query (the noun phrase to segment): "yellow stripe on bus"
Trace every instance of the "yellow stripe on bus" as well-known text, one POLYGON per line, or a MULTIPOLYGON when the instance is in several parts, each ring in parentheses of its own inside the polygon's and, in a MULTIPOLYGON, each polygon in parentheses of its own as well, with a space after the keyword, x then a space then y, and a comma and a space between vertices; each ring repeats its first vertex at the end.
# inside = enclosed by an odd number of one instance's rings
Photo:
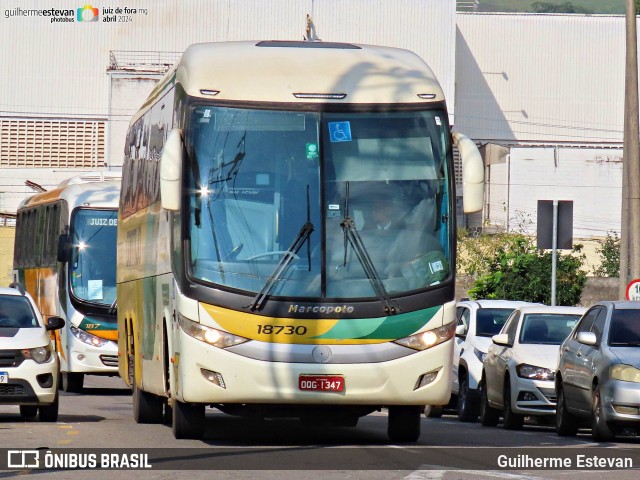
MULTIPOLYGON (((283 318, 263 316, 227 309, 217 306, 201 303, 202 307, 221 328, 233 334, 254 340, 272 343, 301 344, 348 344, 353 345, 382 343, 382 339, 342 338, 324 338, 320 341, 316 338, 332 330, 339 322, 349 322, 358 320, 324 319, 314 318, 310 319, 292 318, 283 318)), ((373 330, 383 322, 385 317, 367 319, 367 328, 373 330)))

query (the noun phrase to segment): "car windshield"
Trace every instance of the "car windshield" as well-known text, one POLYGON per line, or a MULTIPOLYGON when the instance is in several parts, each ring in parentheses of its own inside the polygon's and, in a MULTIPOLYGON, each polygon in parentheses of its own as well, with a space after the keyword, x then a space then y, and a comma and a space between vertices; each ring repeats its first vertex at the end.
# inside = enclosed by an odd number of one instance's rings
POLYGON ((258 110, 201 105, 193 107, 186 142, 189 157, 187 171, 189 223, 189 272, 195 280, 255 294, 252 305, 258 307, 267 295, 292 297, 379 298, 436 285, 450 276, 449 245, 450 222, 448 209, 446 152, 450 150, 447 117, 442 111, 363 113, 342 114, 294 111, 258 110))
POLYGON ((513 312, 514 308, 479 308, 476 313, 476 336, 490 337, 499 333, 511 313, 513 312))
POLYGON ((640 311, 633 309, 615 309, 613 312, 610 327, 608 342, 610 346, 617 346, 628 347, 640 345, 640 311))
POLYGON ((72 256, 70 264, 70 277, 71 291, 76 298, 84 301, 107 305, 112 305, 116 298, 116 252, 117 210, 78 209, 73 214, 71 227, 72 245, 72 256))
POLYGON ((565 340, 581 317, 579 314, 544 314, 537 313, 524 315, 522 326, 520 330, 520 344, 540 344, 559 345, 565 340))
POLYGON ((0 295, 0 328, 35 328, 39 326, 37 319, 31 306, 28 299, 26 297, 14 295, 0 295))

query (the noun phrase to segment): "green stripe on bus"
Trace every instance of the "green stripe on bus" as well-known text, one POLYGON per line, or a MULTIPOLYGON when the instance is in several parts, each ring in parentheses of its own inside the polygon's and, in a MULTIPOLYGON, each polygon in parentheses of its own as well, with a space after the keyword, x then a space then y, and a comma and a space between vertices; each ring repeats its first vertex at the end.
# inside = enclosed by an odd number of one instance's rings
POLYGON ((321 339, 394 339, 403 338, 416 332, 432 319, 442 307, 436 306, 428 309, 385 317, 358 319, 346 319, 340 320, 330 331, 312 338, 321 339))

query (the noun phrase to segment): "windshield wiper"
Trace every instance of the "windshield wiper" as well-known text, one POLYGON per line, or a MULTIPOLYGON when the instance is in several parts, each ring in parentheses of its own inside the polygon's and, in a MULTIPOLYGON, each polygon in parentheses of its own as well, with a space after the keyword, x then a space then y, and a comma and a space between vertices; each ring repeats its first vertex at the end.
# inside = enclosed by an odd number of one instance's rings
POLYGON ((349 215, 349 182, 346 182, 345 209, 345 216, 340 224, 344 233, 344 264, 346 267, 347 261, 347 248, 350 243, 367 277, 370 281, 376 295, 382 302, 384 306, 384 310, 387 315, 399 313, 399 308, 395 302, 392 302, 368 252, 365 247, 361 237, 356 228, 353 220, 349 215))
MULTIPOLYGON (((306 199, 307 201, 307 221, 301 228, 291 245, 284 253, 270 277, 266 281, 262 288, 254 298, 249 306, 251 310, 261 309, 268 295, 275 285, 277 281, 281 279, 291 264, 297 253, 305 242, 309 240, 310 236, 314 229, 314 225, 310 220, 310 192, 309 185, 307 185, 306 199)), ((308 259, 308 268, 311 272, 311 258, 310 247, 308 243, 307 255, 308 259)))
POLYGON ((272 274, 269 277, 262 288, 254 298, 249 306, 252 311, 261 309, 268 295, 275 285, 282 277, 286 272, 291 264, 297 253, 310 236, 314 229, 313 223, 307 221, 302 227, 294 240, 288 249, 284 252, 272 274))

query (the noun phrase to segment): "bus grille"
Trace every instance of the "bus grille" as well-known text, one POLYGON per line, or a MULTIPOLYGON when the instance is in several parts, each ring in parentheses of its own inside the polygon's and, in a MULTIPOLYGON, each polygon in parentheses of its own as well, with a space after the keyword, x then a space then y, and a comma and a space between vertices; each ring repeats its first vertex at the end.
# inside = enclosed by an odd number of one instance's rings
POLYGON ((103 364, 108 367, 118 367, 118 359, 117 355, 100 355, 100 358, 103 364))
POLYGON ((23 355, 21 354, 20 350, 0 350, 0 367, 16 367, 20 365, 24 359, 23 355))

